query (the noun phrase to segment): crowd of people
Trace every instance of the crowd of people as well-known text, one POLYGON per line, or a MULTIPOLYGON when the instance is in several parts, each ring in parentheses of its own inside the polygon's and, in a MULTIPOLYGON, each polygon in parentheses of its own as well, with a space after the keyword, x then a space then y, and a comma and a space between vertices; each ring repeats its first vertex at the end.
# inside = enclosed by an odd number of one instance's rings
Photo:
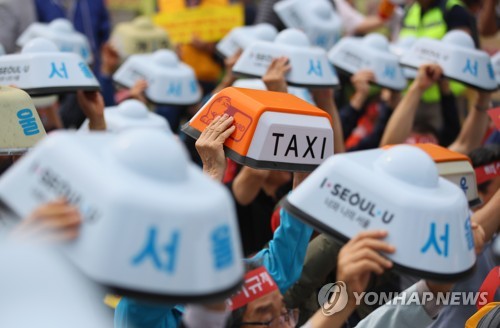
MULTIPOLYGON (((217 58, 214 42, 206 42, 194 36, 191 44, 177 46, 176 50, 181 60, 191 47, 202 53, 216 69, 207 75, 201 60, 192 64, 205 97, 195 106, 153 105, 144 96, 149 83, 139 79, 132 88, 116 90, 111 77, 123 62, 109 38, 113 27, 105 0, 82 0, 24 1, 0 0, 0 43, 8 54, 19 52, 15 40, 33 22, 47 23, 58 18, 68 18, 77 30, 88 38, 94 58, 92 69, 101 86, 101 91, 81 91, 58 95, 58 102, 38 112, 47 131, 79 128, 86 119, 90 131, 106 131, 105 108, 129 99, 136 99, 167 120, 178 141, 184 144, 192 161, 209 177, 226 187, 234 201, 246 272, 242 289, 257 275, 267 274, 270 287, 243 301, 237 298, 206 300, 197 304, 158 303, 126 295, 117 295, 119 300, 114 306, 114 327, 308 327, 463 327, 497 327, 500 319, 499 303, 495 309, 485 314, 471 304, 443 305, 436 301, 439 293, 478 291, 490 272, 497 270, 496 287, 500 286, 500 252, 495 252, 495 239, 500 228, 500 127, 495 127, 487 112, 496 106, 498 94, 479 90, 448 79, 437 63, 422 64, 406 89, 400 92, 378 86, 374 72, 364 68, 353 74, 338 71, 341 88, 312 87, 308 90, 315 105, 332 117, 334 154, 373 149, 396 144, 432 143, 469 157, 473 168, 491 167, 489 177, 476 185, 482 205, 469 209, 477 259, 475 272, 459 281, 438 281, 420 278, 398 270, 388 257, 399 250, 384 239, 392 232, 376 230, 363 231, 345 243, 303 222, 280 207, 280 201, 301 184, 311 173, 258 169, 240 164, 226 157, 225 142, 236 132, 235 117, 227 114, 215 117, 194 141, 180 129, 213 95, 234 84, 239 78, 232 69, 243 51, 224 59, 217 58), (404 292, 422 295, 428 293, 437 296, 422 303, 403 306, 357 304, 353 295, 365 292, 404 292), (318 293, 323 285, 334 281, 344 282, 347 289, 347 295, 329 294, 319 302, 318 293), (325 308, 344 302, 345 306, 331 315, 325 315, 325 308), (490 318, 480 321, 478 315, 490 318)), ((451 0, 377 1, 373 13, 365 15, 355 8, 358 1, 332 0, 331 4, 341 18, 344 36, 362 36, 374 31, 382 31, 394 42, 403 37, 441 39, 448 31, 461 30, 471 35, 477 49, 482 49, 482 38, 497 35, 499 1, 491 0, 451 0)), ((45 244, 66 244, 78 240, 83 220, 79 208, 68 199, 60 198, 44 204, 3 233, 7 239, 39 241, 45 244)), ((272 8, 279 0, 243 1, 246 25, 269 23, 281 31, 286 27, 272 8)), ((262 80, 269 92, 287 93, 289 89, 286 77, 294 68, 287 57, 273 58, 262 80)), ((18 160, 0 153, 0 180, 18 160)), ((202 5, 205 1, 186 1, 186 7, 202 5)))

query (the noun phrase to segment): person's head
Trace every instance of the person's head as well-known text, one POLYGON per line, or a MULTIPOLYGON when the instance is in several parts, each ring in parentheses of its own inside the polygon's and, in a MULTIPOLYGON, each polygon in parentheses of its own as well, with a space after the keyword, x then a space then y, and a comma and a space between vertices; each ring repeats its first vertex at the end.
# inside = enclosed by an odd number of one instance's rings
MULTIPOLYGON (((477 168, 484 167, 496 163, 500 162, 500 145, 488 145, 474 150, 468 155, 471 159, 474 169, 479 169, 477 168)), ((481 183, 478 183, 478 192, 485 205, 500 187, 500 176, 496 174, 493 178, 481 183)), ((496 167, 491 170, 497 170, 500 168, 496 167)))
POLYGON ((434 127, 426 122, 422 121, 416 121, 409 137, 404 142, 408 144, 425 143, 439 144, 437 136, 438 133, 434 127))
MULTIPOLYGON (((241 327, 250 327, 259 325, 271 327, 295 327, 298 317, 298 311, 287 309, 283 296, 269 275, 271 283, 275 285, 273 289, 263 293, 258 297, 239 307, 232 311, 230 319, 227 324, 226 328, 241 327)), ((256 276, 260 279, 259 286, 263 286, 266 283, 262 277, 262 273, 253 275, 251 274, 257 271, 254 264, 249 264, 245 278, 245 285, 246 291, 241 293, 250 293, 252 280, 255 286, 257 282, 256 276)), ((266 287, 262 287, 262 290, 266 291, 266 287)), ((268 275, 267 271, 263 272, 268 275)))

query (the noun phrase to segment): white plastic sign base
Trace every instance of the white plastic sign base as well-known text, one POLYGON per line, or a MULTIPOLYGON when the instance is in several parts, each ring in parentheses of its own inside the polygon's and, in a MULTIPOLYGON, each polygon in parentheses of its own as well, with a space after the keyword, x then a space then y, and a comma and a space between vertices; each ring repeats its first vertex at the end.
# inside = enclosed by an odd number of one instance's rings
POLYGON ((239 49, 245 50, 251 43, 259 40, 273 42, 278 33, 274 26, 266 23, 263 23, 252 26, 237 27, 230 31, 221 41, 217 43, 216 48, 217 53, 223 58, 231 57, 236 54, 239 49))
POLYGON ((27 43, 20 54, 5 55, 0 57, 0 85, 13 85, 24 90, 33 96, 37 96, 54 94, 66 92, 74 92, 79 90, 90 91, 96 91, 100 89, 100 85, 89 66, 77 54, 60 52, 54 43, 46 39, 36 38, 27 43))
POLYGON ((20 218, 24 218, 40 205, 64 196, 80 210, 83 220, 78 239, 65 245, 65 253, 76 266, 92 279, 124 296, 132 296, 151 300, 175 302, 197 302, 228 297, 240 286, 244 272, 235 209, 230 195, 227 190, 207 177, 189 161, 188 153, 177 140, 158 130, 137 129, 117 135, 105 133, 82 134, 59 131, 48 136, 0 178, 0 198, 3 204, 20 218))
MULTIPOLYGON (((135 128, 143 128, 158 129, 172 136, 172 132, 168 123, 165 118, 155 113, 149 111, 145 104, 139 101, 131 99, 123 102, 117 106, 113 107, 109 107, 105 109, 104 113, 107 131, 112 132, 119 132, 135 128)), ((89 131, 89 121, 87 118, 78 131, 89 131)))
POLYGON ((192 105, 197 103, 201 98, 202 94, 197 82, 195 74, 191 67, 181 62, 173 51, 167 50, 159 50, 152 54, 131 55, 127 60, 118 70, 113 76, 113 80, 119 85, 128 88, 132 88, 136 82, 142 79, 148 81, 148 86, 145 91, 145 95, 148 100, 154 104, 167 105, 192 105))
POLYGON ((330 62, 334 65, 336 69, 346 72, 349 74, 354 74, 361 70, 370 70, 375 74, 375 79, 374 83, 388 89, 400 91, 405 89, 407 85, 407 81, 399 64, 399 58, 389 51, 389 45, 387 40, 384 36, 374 33, 368 35, 363 38, 348 37, 344 38, 329 51, 328 56, 330 62))
POLYGON ((298 0, 285 0, 274 3, 274 10, 284 24, 289 28, 295 28, 304 31, 310 40, 312 45, 320 47, 327 51, 341 38, 342 32, 342 20, 328 0, 312 0, 308 1, 298 0))
POLYGON ((40 23, 32 23, 19 37, 16 44, 20 47, 23 47, 30 41, 36 38, 41 37, 50 40, 55 43, 60 51, 72 53, 79 55, 88 63, 92 63, 93 60, 91 48, 87 38, 85 35, 75 30, 72 24, 69 20, 63 18, 59 18, 48 24, 40 23))
POLYGON ((333 68, 328 61, 325 50, 315 47, 311 47, 306 35, 301 31, 293 29, 288 29, 281 32, 273 42, 258 41, 247 47, 233 68, 234 73, 244 76, 261 78, 260 77, 264 76, 273 59, 283 56, 287 57, 292 68, 286 75, 286 79, 289 84, 293 86, 312 87, 333 87, 339 84, 338 78, 333 68))
POLYGON ((333 133, 330 121, 323 117, 317 117, 284 113, 268 112, 261 115, 246 157, 242 157, 228 149, 228 155, 233 157, 238 162, 252 167, 266 169, 298 171, 312 171, 333 154, 333 133))
POLYGON ((418 39, 413 45, 411 49, 404 54, 400 60, 402 65, 417 69, 423 64, 430 63, 436 63, 440 65, 443 70, 444 76, 483 91, 495 91, 498 87, 490 57, 484 51, 476 50, 472 38, 466 33, 462 31, 452 31, 447 33, 441 41, 425 38, 418 39))
POLYGON ((349 240, 362 231, 380 229, 389 231, 385 241, 397 248, 395 254, 385 254, 401 271, 429 279, 444 280, 460 279, 473 271, 476 259, 474 249, 473 235, 467 201, 462 190, 450 182, 439 177, 433 160, 421 150, 410 146, 396 146, 386 151, 380 149, 337 155, 330 158, 316 170, 296 189, 286 198, 283 207, 292 214, 326 233, 345 241, 349 240))

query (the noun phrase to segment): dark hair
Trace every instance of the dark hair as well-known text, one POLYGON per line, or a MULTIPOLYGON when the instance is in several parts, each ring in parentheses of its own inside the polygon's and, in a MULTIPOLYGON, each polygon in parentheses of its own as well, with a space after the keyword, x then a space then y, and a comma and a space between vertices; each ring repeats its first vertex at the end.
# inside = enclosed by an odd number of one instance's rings
MULTIPOLYGON (((490 144, 476 149, 469 153, 469 156, 472 162, 473 167, 477 168, 481 166, 487 165, 500 160, 500 145, 496 144, 490 144)), ((478 190, 483 193, 486 192, 489 185, 491 181, 487 181, 478 185, 478 190)))
MULTIPOLYGON (((244 313, 246 312, 247 306, 248 305, 245 305, 233 311, 232 312, 226 323, 226 328, 231 328, 240 327, 243 320, 244 313)), ((258 268, 262 265, 261 261, 256 261, 248 260, 244 262, 245 264, 245 269, 247 273, 258 268)))

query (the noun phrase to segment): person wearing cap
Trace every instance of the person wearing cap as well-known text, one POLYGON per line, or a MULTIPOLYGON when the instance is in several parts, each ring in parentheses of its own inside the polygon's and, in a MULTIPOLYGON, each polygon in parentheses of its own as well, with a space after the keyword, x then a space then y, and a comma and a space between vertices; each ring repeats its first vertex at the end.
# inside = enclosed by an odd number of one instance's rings
MULTIPOLYGON (((326 292, 324 310, 337 309, 327 316, 320 310, 301 328, 326 328, 343 327, 344 323, 356 307, 354 292, 360 294, 366 289, 373 274, 379 275, 392 267, 393 263, 381 254, 386 253, 393 253, 396 249, 382 240, 387 236, 387 231, 365 231, 352 238, 342 249, 339 255, 337 268, 338 286, 337 292, 326 292), (331 293, 331 299, 327 298, 331 293)), ((260 326, 279 327, 296 327, 296 312, 288 309, 276 289, 270 288, 261 288, 262 292, 257 295, 253 295, 242 300, 241 293, 234 296, 231 301, 200 306, 188 305, 183 320, 183 327, 189 328, 208 327, 212 328, 221 327, 260 326), (226 325, 222 324, 229 315, 226 325)), ((411 294, 417 293, 422 300, 424 293, 432 293, 436 296, 431 300, 420 303, 410 302, 405 306, 386 304, 361 321, 356 327, 422 327, 430 323, 439 313, 442 306, 437 303, 437 293, 448 292, 453 284, 441 284, 422 280, 406 290, 405 301, 409 298, 411 294)))
POLYGON ((441 69, 438 65, 432 64, 421 66, 416 78, 409 88, 407 93, 395 111, 396 115, 392 115, 385 130, 381 141, 381 145, 393 144, 405 142, 408 143, 433 143, 448 147, 459 135, 460 125, 455 98, 451 92, 447 80, 440 80, 442 73, 441 69), (442 93, 440 111, 443 118, 444 125, 439 129, 434 129, 430 122, 424 122, 417 120, 419 96, 424 93, 431 85, 439 81, 440 87, 442 93))

